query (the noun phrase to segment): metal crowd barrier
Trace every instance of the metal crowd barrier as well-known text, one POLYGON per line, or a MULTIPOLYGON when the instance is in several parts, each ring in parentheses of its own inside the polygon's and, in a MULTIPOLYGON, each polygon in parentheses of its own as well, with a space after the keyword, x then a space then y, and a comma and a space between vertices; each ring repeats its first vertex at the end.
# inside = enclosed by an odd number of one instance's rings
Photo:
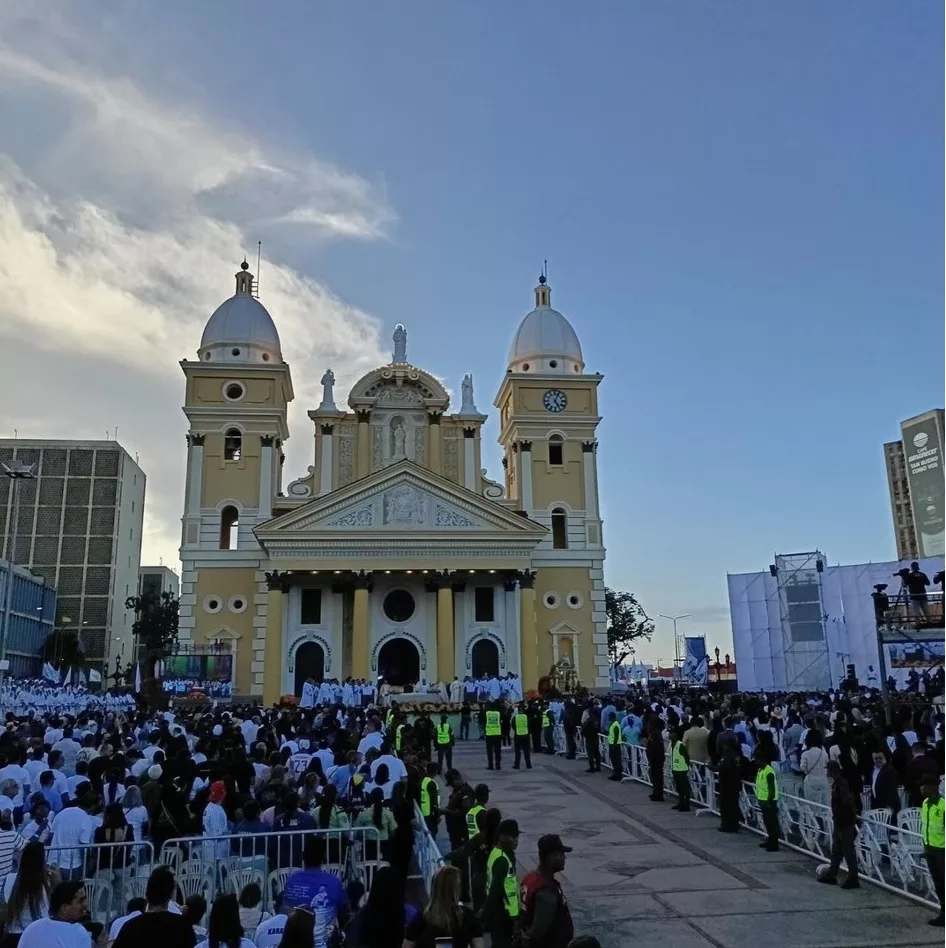
MULTIPOLYGON (((939 905, 925 858, 919 830, 919 809, 907 808, 899 813, 893 824, 888 810, 868 810, 858 820, 859 831, 855 842, 861 879, 936 909, 939 905)), ((830 808, 786 791, 799 787, 793 775, 778 774, 780 791, 779 816, 782 844, 823 862, 830 858, 833 823, 830 808)), ((715 773, 708 765, 692 762, 690 768, 692 802, 712 813, 719 815, 715 773)), ((652 786, 652 777, 644 746, 623 744, 622 749, 623 772, 633 781, 652 786)), ((743 826, 756 833, 766 834, 752 784, 745 782, 739 802, 743 826)), ((665 793, 675 795, 668 752, 661 777, 665 793)), ((598 736, 602 767, 611 769, 606 734, 598 736)), ((556 753, 564 754, 567 746, 563 728, 559 724, 555 732, 556 753)), ((580 732, 575 735, 576 758, 587 757, 587 749, 580 732)))

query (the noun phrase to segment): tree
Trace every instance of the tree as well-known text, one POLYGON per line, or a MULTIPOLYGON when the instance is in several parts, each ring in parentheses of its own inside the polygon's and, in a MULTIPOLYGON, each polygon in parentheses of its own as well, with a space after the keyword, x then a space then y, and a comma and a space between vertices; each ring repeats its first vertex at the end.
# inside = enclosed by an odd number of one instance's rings
POLYGON ((609 658, 612 665, 621 664, 630 654, 633 643, 639 640, 650 641, 655 630, 653 621, 646 613, 633 593, 605 588, 605 607, 607 619, 607 642, 609 658))
POLYGON ((147 677, 153 678, 155 663, 166 656, 177 641, 179 620, 179 601, 169 590, 158 595, 148 590, 144 595, 126 598, 125 607, 134 610, 136 616, 132 630, 140 647, 144 649, 147 662, 147 677))

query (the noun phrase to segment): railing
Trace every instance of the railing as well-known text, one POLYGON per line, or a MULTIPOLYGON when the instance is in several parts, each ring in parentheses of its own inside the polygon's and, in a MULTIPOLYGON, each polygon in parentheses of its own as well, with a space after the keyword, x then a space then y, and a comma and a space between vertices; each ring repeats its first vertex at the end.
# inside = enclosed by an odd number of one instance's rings
POLYGON ((917 630, 942 629, 944 625, 944 594, 940 592, 929 592, 925 598, 914 598, 906 594, 891 598, 889 606, 882 614, 877 616, 877 624, 883 630, 895 630, 899 628, 907 628, 917 630))
MULTIPOLYGON (((860 878, 936 909, 938 904, 931 876, 926 865, 922 840, 919 834, 919 811, 914 807, 898 813, 898 823, 892 823, 889 811, 870 810, 858 820, 859 831, 856 842, 860 878)), ((787 792, 787 787, 796 788, 791 775, 778 775, 780 786, 779 819, 783 845, 824 862, 830 858, 833 825, 830 807, 787 792)), ((715 772, 707 765, 693 762, 690 766, 692 802, 715 814, 719 814, 715 772)), ((622 748, 623 774, 633 781, 652 786, 652 775, 644 746, 624 744, 622 748)), ((744 783, 739 803, 743 826, 765 836, 760 809, 751 784, 744 783)), ((665 792, 675 796, 668 753, 661 778, 665 792)), ((606 735, 599 735, 599 747, 602 766, 611 769, 606 735)), ((557 725, 555 735, 556 752, 566 753, 566 741, 563 728, 557 725)), ((575 733, 576 757, 587 757, 585 742, 580 733, 575 733)))

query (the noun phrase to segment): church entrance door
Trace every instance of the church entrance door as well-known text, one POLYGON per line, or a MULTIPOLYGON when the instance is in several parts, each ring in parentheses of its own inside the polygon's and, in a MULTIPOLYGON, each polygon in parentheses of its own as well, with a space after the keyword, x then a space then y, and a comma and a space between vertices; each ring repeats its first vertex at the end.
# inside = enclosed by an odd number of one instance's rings
POLYGON ((420 658, 417 648, 407 639, 398 637, 390 640, 383 645, 378 656, 378 673, 390 685, 402 687, 415 684, 420 681, 420 658))
POLYGON ((471 656, 472 672, 473 678, 480 679, 484 674, 490 677, 499 677, 499 654, 497 645, 492 640, 483 638, 477 641, 473 646, 471 656))
POLYGON ((311 677, 318 684, 324 679, 324 652, 322 646, 315 642, 304 642, 297 650, 295 656, 294 685, 294 692, 295 696, 301 696, 304 682, 311 677))

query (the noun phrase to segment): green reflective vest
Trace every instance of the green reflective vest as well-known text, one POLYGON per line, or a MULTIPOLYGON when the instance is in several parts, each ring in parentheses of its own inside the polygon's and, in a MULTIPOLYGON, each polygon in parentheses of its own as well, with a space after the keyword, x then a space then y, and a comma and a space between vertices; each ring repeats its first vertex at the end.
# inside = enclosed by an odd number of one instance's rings
POLYGON ((432 808, 430 788, 431 784, 436 784, 436 781, 430 777, 426 777, 421 781, 420 792, 420 806, 421 812, 424 817, 428 817, 432 815, 432 808))
POLYGON ((472 839, 479 831, 477 820, 478 814, 486 809, 482 805, 476 804, 469 809, 465 818, 469 838, 472 839))
POLYGON ((487 862, 487 886, 491 885, 493 864, 500 858, 507 863, 507 874, 504 880, 504 904, 507 914, 511 919, 519 916, 519 894, 518 883, 515 872, 515 865, 501 848, 495 846, 490 853, 487 862))
POLYGON ((769 802, 770 799, 769 794, 767 777, 771 774, 775 779, 775 792, 772 802, 778 802, 780 792, 777 777, 774 770, 769 763, 759 770, 756 776, 755 787, 755 793, 756 799, 760 802, 769 802))
POLYGON ((921 835, 924 846, 939 849, 946 849, 946 839, 944 839, 944 818, 946 818, 946 800, 941 798, 935 803, 931 803, 929 799, 924 800, 921 809, 921 835))
POLYGON ((615 721, 610 724, 608 732, 608 744, 612 746, 619 746, 623 743, 623 739, 621 729, 619 722, 615 721))
POLYGON ((396 751, 401 751, 403 731, 405 727, 404 723, 397 726, 395 733, 395 747, 396 751))
POLYGON ((522 712, 517 712, 514 718, 515 735, 520 736, 527 736, 529 732, 528 718, 526 714, 522 712))
POLYGON ((389 729, 394 719, 394 714, 393 709, 386 714, 384 725, 385 724, 385 729, 389 729))
POLYGON ((547 728, 554 726, 554 719, 551 711, 547 710, 543 713, 543 726, 547 728))
POLYGON ((438 745, 446 745, 451 743, 451 727, 448 722, 447 724, 442 724, 437 726, 437 741, 438 745))
POLYGON ((500 736, 501 732, 500 712, 496 711, 487 711, 485 715, 485 736, 500 736))
POLYGON ((683 752, 683 747, 682 742, 678 741, 672 744, 671 753, 671 767, 673 772, 685 772, 689 770, 689 766, 683 752))

